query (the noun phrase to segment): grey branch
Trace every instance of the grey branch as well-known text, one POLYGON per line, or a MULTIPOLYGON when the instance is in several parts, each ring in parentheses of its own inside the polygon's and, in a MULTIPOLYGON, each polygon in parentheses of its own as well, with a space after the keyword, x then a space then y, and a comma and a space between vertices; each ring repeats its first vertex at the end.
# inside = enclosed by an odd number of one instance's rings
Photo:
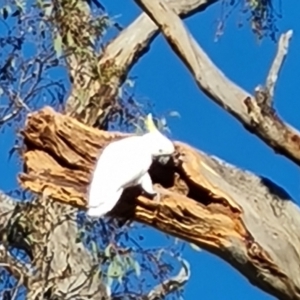
POLYGON ((274 95, 274 91, 275 87, 279 74, 284 62, 286 56, 288 52, 289 42, 292 36, 293 32, 294 31, 290 30, 285 33, 281 35, 279 40, 277 52, 267 77, 266 83, 266 87, 268 91, 270 99, 273 99, 274 95))
POLYGON ((246 129, 255 134, 278 153, 284 155, 298 165, 300 165, 300 133, 290 125, 280 120, 273 110, 262 110, 254 97, 230 80, 217 68, 204 51, 189 33, 183 23, 166 1, 160 0, 153 1, 147 0, 134 0, 147 13, 160 29, 169 45, 184 63, 193 76, 198 86, 208 97, 227 111, 239 121, 243 124, 246 129))
POLYGON ((184 286, 189 279, 190 277, 190 267, 187 261, 181 260, 182 266, 178 274, 177 275, 166 280, 162 283, 158 285, 150 292, 146 298, 148 300, 157 300, 162 299, 172 292, 177 291, 184 286))
POLYGON ((13 214, 17 204, 17 200, 7 195, 1 190, 0 191, 0 204, 1 202, 0 209, 0 232, 2 233, 1 236, 0 244, 4 243, 3 242, 3 232, 7 229, 9 221, 12 215, 13 214))

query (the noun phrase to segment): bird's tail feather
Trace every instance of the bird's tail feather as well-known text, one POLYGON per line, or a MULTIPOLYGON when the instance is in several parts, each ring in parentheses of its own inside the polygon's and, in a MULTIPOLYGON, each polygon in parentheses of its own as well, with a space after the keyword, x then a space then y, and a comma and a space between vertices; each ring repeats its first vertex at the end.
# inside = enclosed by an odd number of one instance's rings
POLYGON ((89 202, 90 203, 92 204, 97 203, 97 205, 90 205, 88 206, 87 215, 91 216, 92 217, 102 217, 113 209, 117 203, 123 191, 123 189, 121 189, 116 192, 110 194, 106 196, 102 196, 101 203, 99 200, 101 199, 94 199, 90 197, 89 202), (94 201, 97 200, 99 201, 94 201))

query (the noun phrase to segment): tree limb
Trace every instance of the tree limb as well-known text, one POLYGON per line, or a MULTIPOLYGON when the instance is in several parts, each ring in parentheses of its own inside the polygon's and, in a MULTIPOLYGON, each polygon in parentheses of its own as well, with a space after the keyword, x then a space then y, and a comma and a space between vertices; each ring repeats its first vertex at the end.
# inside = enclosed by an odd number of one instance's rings
MULTIPOLYGON (((81 74, 79 81, 74 81, 72 92, 67 101, 66 113, 80 120, 84 123, 91 126, 96 126, 100 119, 105 117, 105 107, 109 107, 113 103, 114 103, 118 93, 118 90, 123 83, 133 65, 149 50, 149 46, 158 34, 158 28, 144 12, 131 24, 125 29, 113 40, 107 45, 99 61, 98 68, 102 78, 106 78, 109 73, 109 81, 100 82, 99 78, 93 79, 88 74, 81 74), (87 93, 85 97, 85 101, 78 102, 78 90, 83 90, 87 93)), ((182 18, 188 17, 207 8, 210 5, 219 0, 169 0, 168 3, 182 18)))
MULTIPOLYGON (((82 300, 91 296, 95 299, 107 298, 105 288, 99 279, 94 278, 92 283, 87 280, 89 272, 94 265, 91 256, 82 243, 76 243, 77 228, 74 218, 65 219, 65 206, 48 200, 43 202, 38 199, 32 204, 27 204, 14 214, 11 224, 22 232, 30 228, 30 234, 26 237, 26 241, 22 241, 22 246, 33 259, 33 263, 38 271, 29 283, 29 289, 28 300, 43 297, 43 293, 51 291, 52 295, 64 295, 68 290, 68 297, 80 296, 82 300), (43 227, 37 224, 46 224, 43 227), (49 228, 53 229, 49 234, 49 228), (45 257, 50 261, 45 261, 45 257), (57 219, 58 215, 62 217, 57 219), (71 286, 74 291, 70 290, 71 286)), ((92 62, 75 54, 68 56, 69 71, 73 81, 71 96, 67 102, 66 110, 70 115, 74 114, 84 122, 94 125, 102 110, 104 104, 112 100, 130 68, 136 62, 138 57, 145 53, 148 46, 157 34, 157 27, 144 13, 130 27, 126 29, 112 42, 108 45, 99 63, 101 70, 105 73, 106 68, 111 69, 112 64, 116 72, 105 84, 94 79, 90 71, 92 62), (78 110, 78 98, 81 90, 86 90, 88 94, 88 102, 82 102, 83 106, 78 110), (129 38, 133 39, 132 43, 123 43, 129 38)), ((204 9, 217 0, 190 0, 180 1, 171 0, 172 5, 181 15, 185 16, 204 9)), ((77 23, 76 27, 83 28, 77 25, 89 19, 88 14, 83 16, 84 10, 76 11, 76 18, 67 19, 58 15, 57 16, 61 23, 56 24, 62 36, 66 34, 65 27, 69 28, 71 24, 77 23)), ((67 7, 59 10, 59 4, 53 12, 57 14, 67 11, 67 7)), ((92 49, 88 48, 89 55, 93 54, 92 49)), ((78 39, 76 42, 81 45, 82 40, 78 39)), ((4 220, 1 224, 5 224, 4 220)))
MULTIPOLYGON (((285 33, 281 35, 278 43, 278 47, 276 55, 274 59, 268 75, 267 78, 266 83, 266 87, 268 91, 270 98, 273 99, 274 95, 274 91, 277 80, 285 58, 288 52, 289 42, 292 36, 293 32, 294 31, 290 30, 285 33)), ((271 106, 271 102, 267 105, 271 106)))
POLYGON ((203 50, 189 33, 179 18, 169 5, 163 0, 135 0, 135 2, 143 8, 160 29, 170 46, 183 62, 192 74, 199 88, 211 99, 227 111, 243 124, 247 130, 256 135, 277 152, 285 156, 300 166, 300 133, 289 125, 280 120, 273 108, 261 105, 257 100, 241 88, 231 81, 216 67, 203 50))
MULTIPOLYGON (((300 257, 300 211, 291 198, 285 191, 270 180, 239 169, 180 142, 176 142, 176 149, 184 159, 165 166, 154 164, 150 171, 152 178, 161 194, 161 200, 159 204, 143 196, 135 189, 128 189, 124 194, 118 206, 112 214, 118 216, 127 217, 154 227, 162 231, 190 242, 221 257, 248 278, 251 283, 280 299, 300 299, 300 270, 298 262, 300 257)), ((24 155, 25 171, 19 178, 21 185, 35 193, 44 190, 55 200, 83 208, 86 206, 86 192, 93 166, 101 150, 108 142, 125 137, 123 133, 110 133, 89 127, 71 118, 55 112, 50 108, 46 108, 29 116, 23 134, 27 149, 24 155)))

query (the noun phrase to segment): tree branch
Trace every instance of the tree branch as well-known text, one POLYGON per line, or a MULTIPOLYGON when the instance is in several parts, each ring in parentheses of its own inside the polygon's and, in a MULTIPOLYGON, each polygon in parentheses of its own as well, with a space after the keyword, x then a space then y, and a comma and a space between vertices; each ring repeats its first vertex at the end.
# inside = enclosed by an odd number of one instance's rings
POLYGON ((10 255, 10 254, 3 245, 0 245, 0 267, 3 267, 19 281, 18 286, 21 286, 22 284, 26 287, 28 286, 28 282, 29 282, 32 275, 32 274, 26 265, 17 260, 10 255))
POLYGON ((0 231, 1 231, 6 228, 6 227, 8 224, 10 218, 13 213, 17 203, 16 200, 11 197, 7 195, 2 191, 0 189, 0 203, 1 201, 0 210, 0 231))
MULTIPOLYGON (((221 257, 248 278, 251 283, 280 299, 300 299, 300 270, 298 262, 300 255, 300 211, 291 198, 285 191, 270 180, 239 169, 180 142, 175 142, 179 154, 185 158, 182 162, 166 165, 154 164, 150 171, 152 178, 161 194, 161 200, 159 204, 143 196, 135 189, 128 189, 124 194, 118 206, 112 214, 118 216, 127 217, 154 227, 162 231, 190 242, 221 257)), ((49 196, 58 201, 83 208, 86 206, 86 192, 93 166, 100 150, 109 142, 127 136, 121 133, 110 133, 89 127, 69 117, 56 113, 50 107, 29 115, 24 132, 24 141, 27 149, 24 155, 26 173, 21 174, 19 179, 22 186, 34 192, 46 190, 49 196)))
POLYGON ((285 156, 300 166, 300 133, 289 125, 280 120, 272 108, 262 105, 265 101, 260 102, 227 78, 213 63, 202 49, 188 32, 179 18, 169 5, 164 0, 135 0, 135 2, 143 8, 160 29, 170 46, 183 62, 190 71, 194 78, 199 88, 212 100, 226 110, 244 125, 247 130, 256 135, 277 152, 285 156))
POLYGON ((190 277, 190 268, 188 263, 182 261, 182 267, 177 275, 174 276, 166 280, 162 283, 158 285, 147 295, 146 299, 149 300, 154 300, 163 299, 169 294, 172 292, 177 290, 184 286, 189 279, 190 277))
MULTIPOLYGON (((277 52, 269 72, 266 82, 266 87, 268 91, 270 98, 273 99, 274 95, 274 91, 278 76, 284 62, 284 60, 288 52, 289 42, 292 36, 293 32, 291 29, 284 34, 281 35, 279 40, 277 52)), ((271 103, 268 105, 271 106, 271 103)))
MULTIPOLYGON (((150 45, 158 34, 158 28, 144 12, 131 24, 125 29, 113 40, 108 44, 100 58, 98 66, 103 78, 109 76, 109 82, 102 82, 97 78, 96 80, 86 75, 80 75, 80 81, 74 81, 72 92, 67 101, 67 106, 66 110, 68 114, 80 120, 84 123, 91 126, 96 126, 100 119, 105 117, 104 107, 108 106, 115 102, 119 87, 121 86, 130 70, 144 54, 148 52, 150 45), (86 90, 85 101, 78 102, 78 91, 86 90)), ((190 16, 205 9, 210 5, 219 0, 168 0, 169 5, 183 18, 190 16)))

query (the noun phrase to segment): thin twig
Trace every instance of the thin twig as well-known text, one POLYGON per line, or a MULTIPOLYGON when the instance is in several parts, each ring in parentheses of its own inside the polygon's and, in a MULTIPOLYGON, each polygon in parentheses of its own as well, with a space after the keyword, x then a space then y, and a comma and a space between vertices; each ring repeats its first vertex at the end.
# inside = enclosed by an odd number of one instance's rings
POLYGON ((189 280, 190 276, 190 267, 187 261, 181 259, 182 265, 181 269, 178 274, 173 277, 169 278, 162 283, 158 285, 153 289, 149 293, 146 298, 149 300, 163 299, 169 294, 183 287, 185 283, 189 280))
POLYGON ((15 277, 18 281, 16 288, 19 288, 23 283, 25 287, 27 287, 28 281, 31 276, 32 276, 31 272, 27 267, 27 266, 19 261, 18 261, 13 257, 10 254, 3 245, 0 245, 0 266, 3 267, 15 277))
POLYGON ((5 115, 1 118, 0 119, 0 125, 1 125, 13 119, 21 110, 21 108, 16 108, 18 109, 15 109, 10 113, 6 115, 5 115))

